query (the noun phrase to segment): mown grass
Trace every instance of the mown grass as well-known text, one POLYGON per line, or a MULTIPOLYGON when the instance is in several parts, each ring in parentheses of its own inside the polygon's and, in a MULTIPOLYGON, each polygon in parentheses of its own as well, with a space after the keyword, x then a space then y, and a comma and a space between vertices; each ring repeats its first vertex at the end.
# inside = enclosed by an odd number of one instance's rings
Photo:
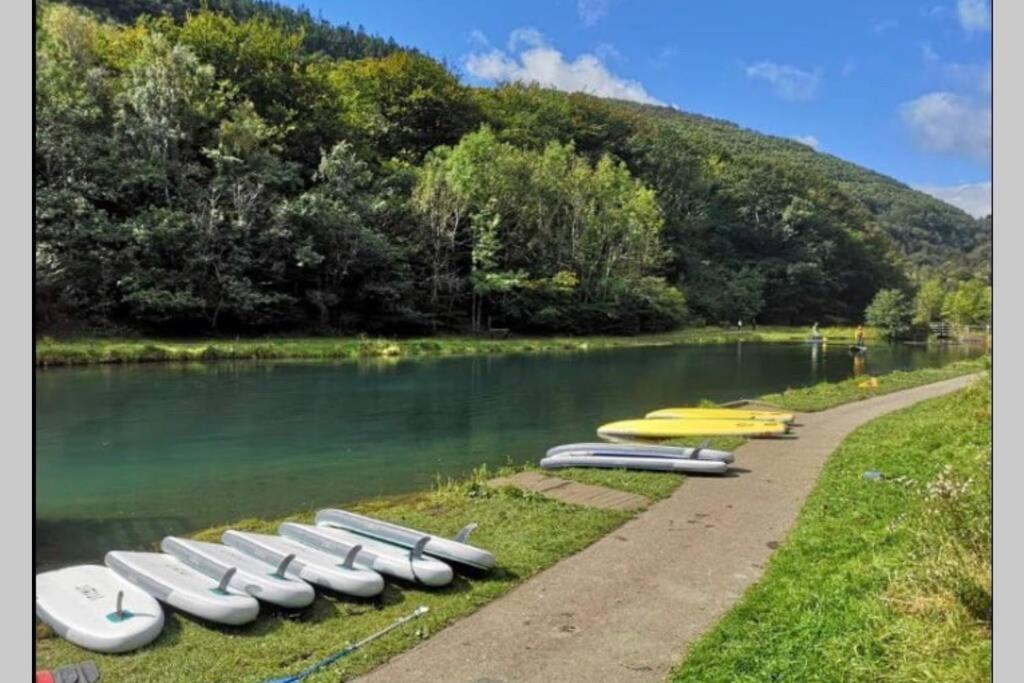
POLYGON ((863 376, 832 383, 826 382, 802 388, 788 389, 781 393, 765 395, 761 398, 764 402, 790 410, 807 412, 824 410, 842 404, 940 381, 962 375, 982 371, 990 366, 990 357, 983 356, 973 359, 954 362, 941 367, 904 371, 895 371, 877 377, 863 376), (877 386, 872 386, 872 379, 877 380, 877 386))
MULTIPOLYGON (((354 337, 276 337, 241 339, 140 339, 83 337, 67 339, 36 338, 35 365, 46 366, 115 363, 185 361, 293 359, 320 360, 356 360, 360 358, 483 355, 508 353, 560 352, 682 344, 704 344, 725 343, 740 340, 756 342, 792 342, 805 340, 809 333, 805 328, 783 327, 760 327, 756 330, 739 331, 708 327, 687 329, 664 333, 632 336, 520 337, 501 339, 465 336, 445 336, 405 339, 354 337)), ((832 339, 853 339, 852 328, 823 328, 823 334, 832 339)), ((874 332, 868 329, 865 336, 872 337, 874 332)))
POLYGON ((991 663, 991 484, 990 384, 986 381, 953 395, 928 401, 871 422, 850 435, 828 461, 792 532, 770 562, 765 575, 711 632, 697 642, 671 677, 673 681, 988 681, 991 663), (865 479, 868 471, 881 472, 881 480, 865 479))

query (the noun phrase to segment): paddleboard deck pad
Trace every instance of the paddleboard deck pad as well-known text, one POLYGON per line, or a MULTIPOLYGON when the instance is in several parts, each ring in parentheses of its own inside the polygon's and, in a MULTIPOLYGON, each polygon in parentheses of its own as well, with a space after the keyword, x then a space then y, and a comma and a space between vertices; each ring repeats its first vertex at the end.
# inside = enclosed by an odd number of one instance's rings
POLYGON ((287 576, 321 586, 337 592, 360 597, 374 597, 384 590, 384 578, 373 570, 355 563, 355 553, 343 559, 310 547, 290 539, 278 536, 228 530, 221 536, 224 544, 265 563, 271 568, 278 567, 288 555, 294 555, 294 559, 287 565, 285 572, 287 576))
POLYGON ((315 521, 318 525, 342 528, 357 534, 411 549, 426 536, 430 537, 423 549, 426 554, 447 562, 452 562, 488 571, 495 565, 495 559, 492 553, 465 542, 472 530, 476 528, 476 524, 468 524, 453 540, 392 523, 371 518, 339 509, 324 509, 317 513, 315 521))
POLYGON ((310 605, 315 600, 315 592, 312 586, 303 580, 287 574, 287 564, 275 568, 251 556, 225 545, 167 536, 161 543, 162 550, 197 571, 218 580, 233 566, 236 570, 229 581, 229 587, 264 601, 288 608, 301 608, 310 605))
POLYGON ((111 551, 106 554, 105 563, 123 578, 133 583, 157 599, 171 606, 206 620, 231 625, 240 625, 253 621, 258 616, 259 606, 256 600, 249 595, 231 589, 224 580, 232 577, 227 575, 218 581, 187 566, 174 557, 163 553, 143 552, 111 551))
POLYGON ((423 547, 429 537, 424 536, 414 549, 408 549, 371 538, 358 535, 343 529, 326 526, 316 526, 294 523, 283 523, 279 528, 280 535, 316 549, 340 557, 346 557, 356 548, 355 562, 363 565, 383 574, 433 587, 440 587, 450 583, 454 575, 450 566, 441 561, 423 554, 423 547))
POLYGON ((37 615, 59 635, 79 647, 102 653, 120 653, 138 649, 153 641, 160 633, 164 624, 164 615, 161 606, 151 595, 106 567, 98 565, 78 565, 36 574, 35 610, 37 615))

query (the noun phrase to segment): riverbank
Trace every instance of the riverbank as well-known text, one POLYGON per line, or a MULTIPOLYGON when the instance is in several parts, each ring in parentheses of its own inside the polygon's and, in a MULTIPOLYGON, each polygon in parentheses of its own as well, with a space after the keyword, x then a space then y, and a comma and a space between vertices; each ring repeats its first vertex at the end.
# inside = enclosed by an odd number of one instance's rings
MULTIPOLYGON (((422 603, 431 607, 429 615, 342 661, 312 681, 326 681, 367 671, 500 596, 538 572, 594 543, 630 519, 633 514, 570 506, 513 489, 494 491, 483 480, 507 472, 480 470, 463 481, 439 484, 430 492, 348 506, 364 513, 449 536, 473 520, 480 524, 473 541, 495 552, 500 566, 489 575, 462 577, 445 589, 425 591, 409 585, 390 583, 383 595, 369 602, 336 596, 321 597, 311 608, 293 615, 266 609, 256 623, 243 628, 220 628, 198 623, 177 613, 169 614, 163 635, 153 645, 136 653, 113 657, 84 652, 40 627, 37 639, 37 664, 50 667, 85 658, 97 660, 104 675, 116 680, 169 681, 263 679, 298 670, 404 615, 422 603)), ((685 479, 675 474, 615 471, 561 470, 558 476, 641 494, 653 500, 667 498, 685 479)), ((230 527, 273 533, 282 521, 312 521, 312 511, 282 519, 242 521, 230 527)), ((827 384, 806 391, 827 393, 836 404, 850 400, 846 395, 833 392, 827 384)), ((215 541, 226 526, 197 533, 198 538, 215 541)), ((713 440, 712 447, 734 448, 738 441, 713 440)), ((972 369, 959 364, 959 375, 972 369)), ((881 377, 880 388, 892 385, 881 377)))
POLYGON ((987 681, 991 671, 991 385, 988 379, 956 394, 925 402, 874 421, 850 435, 828 461, 793 530, 771 561, 764 577, 711 632, 694 645, 673 676, 674 681, 797 680, 878 681, 882 680, 987 681), (865 479, 866 472, 881 472, 881 479, 865 479))
MULTIPOLYGON (((367 358, 408 358, 438 356, 459 356, 546 352, 577 352, 593 350, 690 344, 718 344, 738 341, 761 342, 801 342, 808 337, 808 329, 800 327, 768 326, 750 330, 711 328, 691 328, 664 333, 632 336, 528 337, 512 336, 502 339, 468 336, 444 336, 402 339, 355 337, 276 337, 241 339, 74 338, 70 339, 37 338, 35 345, 35 365, 42 366, 183 361, 298 359, 311 360, 357 360, 367 358)), ((847 327, 821 328, 824 338, 840 343, 853 340, 855 329, 847 327)), ((865 328, 865 337, 869 340, 876 339, 876 330, 865 328)))

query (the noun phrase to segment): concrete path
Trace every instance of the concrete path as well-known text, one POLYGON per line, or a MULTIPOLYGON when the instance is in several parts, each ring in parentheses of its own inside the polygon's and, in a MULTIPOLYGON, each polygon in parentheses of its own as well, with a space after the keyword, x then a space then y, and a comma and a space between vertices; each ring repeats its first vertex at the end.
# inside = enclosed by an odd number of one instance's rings
POLYGON ((637 682, 661 681, 691 643, 710 627, 761 575, 767 559, 791 527, 825 460, 849 432, 875 417, 967 386, 976 376, 967 376, 837 407, 828 411, 799 415, 798 439, 752 440, 736 450, 736 477, 690 478, 675 492, 586 549, 562 561, 415 648, 400 655, 363 678, 364 683, 434 681, 443 680, 458 683, 498 683, 598 681, 637 682))
POLYGON ((511 476, 492 479, 487 483, 495 487, 512 486, 537 493, 566 503, 608 509, 627 511, 645 507, 651 502, 645 496, 606 487, 581 483, 532 471, 524 471, 511 476))

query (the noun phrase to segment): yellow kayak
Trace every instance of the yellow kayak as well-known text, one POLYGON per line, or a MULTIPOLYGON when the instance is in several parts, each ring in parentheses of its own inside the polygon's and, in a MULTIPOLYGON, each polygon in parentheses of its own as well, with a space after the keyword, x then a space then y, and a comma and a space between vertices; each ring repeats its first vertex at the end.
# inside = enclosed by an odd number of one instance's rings
POLYGON ((757 421, 732 421, 720 419, 703 420, 689 419, 636 419, 613 422, 600 427, 597 432, 601 438, 611 441, 654 441, 693 436, 727 435, 734 436, 773 436, 785 434, 788 430, 787 425, 779 422, 757 421))
POLYGON ((733 421, 770 421, 788 423, 794 422, 794 414, 767 410, 754 410, 738 408, 711 408, 679 407, 662 409, 651 412, 646 415, 646 419, 689 419, 712 420, 727 419, 733 421))

